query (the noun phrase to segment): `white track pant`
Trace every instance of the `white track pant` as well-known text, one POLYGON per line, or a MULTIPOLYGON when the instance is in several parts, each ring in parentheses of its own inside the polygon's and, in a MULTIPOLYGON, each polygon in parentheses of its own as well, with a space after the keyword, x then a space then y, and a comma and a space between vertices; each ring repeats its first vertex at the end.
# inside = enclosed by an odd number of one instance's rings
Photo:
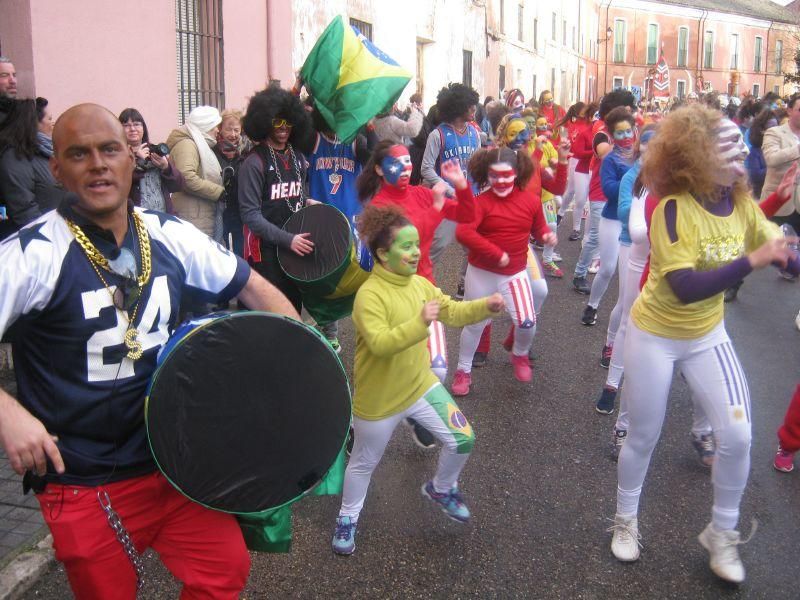
POLYGON ((600 261, 600 268, 592 283, 588 305, 594 308, 598 307, 616 270, 620 245, 619 238, 621 231, 621 221, 600 217, 598 238, 600 261))
POLYGON ((750 462, 751 420, 749 389, 741 366, 722 323, 706 336, 691 340, 678 340, 659 337, 643 331, 630 321, 625 344, 625 380, 624 392, 628 397, 630 424, 627 437, 619 457, 618 470, 617 513, 626 516, 637 515, 639 499, 651 456, 661 432, 674 369, 680 368, 698 404, 702 406, 711 423, 716 443, 716 459, 712 468, 714 495, 712 518, 715 527, 721 530, 735 529, 739 515, 739 505, 747 482, 750 462))
MULTIPOLYGON (((527 356, 532 345, 536 330, 536 316, 531 287, 527 269, 513 275, 498 274, 478 268, 470 264, 467 269, 465 280, 465 300, 471 300, 483 297, 499 292, 503 297, 515 328, 515 335, 512 353, 518 356, 527 356)), ((469 374, 472 369, 472 360, 484 328, 490 319, 464 327, 461 334, 459 352, 458 369, 469 374)))
POLYGON ((406 418, 412 418, 433 434, 442 445, 437 470, 433 480, 433 488, 441 494, 457 486, 457 480, 468 459, 474 444, 475 437, 471 426, 451 396, 441 384, 436 384, 421 398, 406 410, 381 420, 367 420, 353 417, 354 446, 346 469, 340 516, 348 516, 357 521, 365 500, 372 474, 380 461, 387 445, 397 425, 406 418))

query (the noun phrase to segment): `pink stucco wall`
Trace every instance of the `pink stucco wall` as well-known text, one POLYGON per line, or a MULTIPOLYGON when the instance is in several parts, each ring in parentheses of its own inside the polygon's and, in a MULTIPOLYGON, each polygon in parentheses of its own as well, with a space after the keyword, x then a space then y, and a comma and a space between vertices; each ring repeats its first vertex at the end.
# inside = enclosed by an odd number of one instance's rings
POLYGON ((31 21, 36 93, 48 98, 56 114, 75 104, 89 101, 99 103, 117 114, 128 105, 138 108, 147 122, 153 141, 162 141, 176 122, 176 63, 174 3, 162 0, 138 0, 135 9, 126 8, 127 3, 108 2, 104 0, 71 0, 68 4, 58 0, 37 0, 31 3, 31 21))
POLYGON ((18 80, 18 97, 30 97, 34 95, 35 87, 31 38, 30 13, 30 0, 4 0, 0 6, 0 54, 13 60, 18 80))
MULTIPOLYGON (((125 107, 132 106, 140 110, 147 122, 152 141, 163 141, 177 122, 177 74, 174 0, 137 0, 134 8, 131 3, 102 0, 3 0, 0 24, 2 51, 13 58, 19 77, 20 97, 46 96, 56 116, 71 105, 83 102, 97 102, 117 114, 125 107)), ((245 108, 248 98, 256 91, 265 87, 270 77, 280 79, 285 87, 291 87, 294 78, 291 63, 292 25, 290 0, 224 0, 223 5, 223 23, 226 107, 245 108)))
POLYGON ((240 0, 235 2, 227 1, 223 3, 223 32, 224 44, 226 108, 246 109, 247 100, 253 93, 265 87, 267 79, 267 0, 245 1, 240 0))

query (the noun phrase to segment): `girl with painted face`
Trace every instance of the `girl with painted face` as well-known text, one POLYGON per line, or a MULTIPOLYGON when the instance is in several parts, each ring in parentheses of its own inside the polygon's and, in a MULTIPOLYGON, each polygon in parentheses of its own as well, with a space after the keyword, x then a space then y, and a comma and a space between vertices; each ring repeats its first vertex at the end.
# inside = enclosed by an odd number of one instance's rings
MULTIPOLYGON (((607 201, 602 209, 598 232, 600 267, 591 285, 589 299, 582 316, 582 323, 588 326, 595 325, 597 318, 597 309, 616 270, 620 243, 619 241, 622 225, 616 213, 621 179, 634 163, 634 146, 636 139, 634 118, 626 107, 618 107, 609 112, 605 119, 606 126, 611 135, 613 146, 612 151, 603 159, 600 170, 600 176, 603 193, 607 201)), ((614 337, 620 321, 621 306, 618 302, 610 317, 609 333, 601 355, 601 366, 608 368, 613 348, 614 337)), ((599 411, 609 413, 598 406, 599 411)))
MULTIPOLYGON (((559 159, 559 154, 553 142, 552 128, 545 117, 538 117, 536 124, 536 133, 535 146, 531 157, 538 156, 538 161, 543 172, 552 173, 557 166, 559 159)), ((558 210, 561 199, 560 195, 555 194, 546 189, 542 189, 541 198, 545 216, 549 227, 555 233, 558 223, 558 210)), ((562 261, 561 256, 556 253, 554 246, 547 245, 543 248, 542 259, 544 272, 547 276, 559 279, 563 277, 563 272, 556 263, 562 261)))
POLYGON ((624 350, 625 394, 630 421, 627 438, 619 455, 617 509, 613 527, 612 552, 621 561, 633 561, 639 558, 638 503, 649 462, 660 433, 674 370, 679 369, 711 422, 717 453, 712 469, 714 496, 711 521, 698 538, 709 554, 711 570, 722 579, 741 583, 746 575, 736 547, 742 542, 736 529, 740 502, 748 478, 751 431, 750 397, 743 371, 725 330, 723 290, 752 271, 774 263, 800 273, 800 260, 775 225, 771 224, 749 196, 744 165, 747 152, 739 128, 716 111, 697 105, 673 111, 660 123, 658 135, 651 139, 642 165, 641 180, 660 201, 653 213, 650 226, 650 271, 646 282, 631 310, 624 350))
MULTIPOLYGON (((430 251, 436 229, 443 220, 450 220, 459 223, 471 222, 474 214, 472 197, 462 200, 446 198, 446 185, 441 182, 430 188, 410 185, 411 162, 407 147, 389 142, 382 142, 377 145, 373 154, 357 181, 358 194, 362 203, 371 199, 371 204, 378 207, 393 205, 401 207, 406 216, 417 229, 420 239, 420 258, 418 274, 435 284, 433 268, 430 251)), ((442 382, 447 373, 447 353, 444 327, 437 321, 431 324, 429 343, 431 368, 442 382)), ((441 174, 453 187, 469 185, 457 161, 447 161, 441 165, 441 174)))
MULTIPOLYGON (((531 141, 523 151, 532 159, 533 172, 524 190, 541 199, 544 210, 545 200, 563 192, 566 186, 567 168, 567 148, 564 144, 555 154, 555 172, 550 168, 543 168, 540 164, 546 161, 542 147, 537 147, 536 141, 531 141)), ((534 252, 532 247, 528 247, 527 268, 529 281, 534 300, 535 311, 538 318, 548 294, 548 288, 545 276, 546 271, 541 262, 534 252)), ((480 367, 485 364, 490 349, 491 323, 485 328, 474 356, 472 366, 480 367)), ((501 122, 497 141, 499 147, 507 147, 510 140, 514 139, 515 125, 520 120, 512 119, 501 122)), ((513 324, 503 344, 504 349, 510 352, 514 344, 514 328, 513 324)), ((556 231, 555 211, 551 206, 549 222, 547 210, 543 211, 551 231, 556 231)), ((542 258, 548 258, 552 261, 548 252, 552 253, 554 247, 547 245, 542 258)), ((549 157, 546 164, 551 164, 549 157)))
MULTIPOLYGON (((528 355, 535 333, 536 311, 527 270, 528 243, 531 235, 546 243, 555 243, 555 236, 548 227, 543 214, 539 197, 526 189, 534 172, 534 166, 525 152, 516 152, 506 147, 478 150, 470 163, 470 173, 481 188, 489 188, 478 196, 475 206, 475 218, 471 223, 458 225, 456 231, 457 240, 468 249, 468 266, 465 278, 465 300, 476 298, 498 291, 504 298, 513 322, 515 334, 511 353, 514 375, 519 381, 528 382, 532 376, 528 355)), ((453 395, 462 396, 469 394, 473 359, 487 321, 464 327, 461 334, 458 369, 451 388, 453 395)), ((466 199, 472 194, 468 187, 456 192, 466 199)))
POLYGON ((423 256, 418 231, 396 205, 380 207, 368 205, 359 218, 359 233, 373 254, 375 265, 370 277, 357 292, 352 316, 356 331, 356 351, 354 373, 353 425, 355 432, 355 442, 346 471, 341 507, 332 541, 333 551, 338 554, 353 554, 356 528, 371 477, 397 425, 405 418, 412 418, 434 434, 443 446, 435 476, 422 486, 422 494, 436 504, 450 519, 463 523, 469 521, 470 513, 458 489, 458 478, 474 445, 474 434, 471 426, 444 387, 429 368, 425 344, 430 324, 437 320, 459 327, 498 315, 504 306, 503 299, 498 293, 472 301, 456 302, 416 272, 423 256))
POLYGON ((522 91, 516 88, 509 91, 506 95, 506 105, 509 111, 509 113, 515 117, 520 117, 526 103, 522 91))

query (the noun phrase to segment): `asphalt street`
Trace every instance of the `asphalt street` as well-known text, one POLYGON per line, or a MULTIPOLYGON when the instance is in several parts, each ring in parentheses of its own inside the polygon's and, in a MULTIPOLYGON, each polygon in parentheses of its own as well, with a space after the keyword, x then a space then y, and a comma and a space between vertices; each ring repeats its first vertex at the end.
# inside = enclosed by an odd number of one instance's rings
MULTIPOLYGON (((643 548, 640 561, 622 565, 611 555, 608 528, 615 509, 616 465, 609 457, 614 417, 597 414, 593 406, 608 373, 598 365, 609 313, 616 298, 616 278, 601 306, 596 327, 582 326, 580 318, 586 297, 573 292, 570 279, 580 243, 567 241, 562 227, 563 280, 550 280, 550 294, 540 318, 533 383, 523 384, 513 379, 508 359, 499 344, 507 332, 507 319, 495 326, 489 364, 473 373, 473 393, 458 402, 476 431, 477 443, 460 484, 474 516, 468 526, 450 522, 418 492, 435 468, 436 453, 415 447, 405 428, 399 428, 375 474, 359 525, 356 554, 347 558, 334 556, 329 548, 339 498, 308 498, 295 507, 293 551, 286 555, 255 554, 246 597, 443 598, 797 598, 800 537, 800 472, 780 474, 770 466, 776 447, 776 431, 799 376, 800 334, 792 324, 800 304, 800 284, 783 281, 772 268, 749 276, 736 301, 727 306, 726 323, 749 380, 754 418, 751 476, 742 507, 741 529, 745 537, 756 519, 759 530, 740 550, 748 576, 743 586, 725 585, 710 572, 706 554, 695 538, 711 518, 710 471, 700 466, 689 442, 691 407, 688 390, 680 379, 674 381, 666 423, 646 481, 639 514, 643 548)), ((147 582, 141 598, 177 598, 179 585, 151 553, 147 556, 147 582)), ((56 566, 24 597, 46 599, 64 599, 68 587, 62 567, 56 566)), ((461 256, 458 248, 450 248, 438 273, 442 289, 453 292, 461 256)), ((350 320, 342 324, 343 362, 351 369, 354 343, 350 320)), ((452 377, 458 345, 458 331, 448 330, 452 377)))

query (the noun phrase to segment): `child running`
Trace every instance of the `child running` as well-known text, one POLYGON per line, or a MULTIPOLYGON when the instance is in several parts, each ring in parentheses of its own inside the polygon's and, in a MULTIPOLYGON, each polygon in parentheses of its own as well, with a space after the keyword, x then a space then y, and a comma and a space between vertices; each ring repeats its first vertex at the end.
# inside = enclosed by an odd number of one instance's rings
MULTIPOLYGON (((405 146, 383 141, 377 145, 363 172, 357 180, 358 196, 363 204, 371 198, 372 205, 379 207, 394 205, 401 207, 405 215, 416 229, 420 238, 420 258, 417 273, 435 285, 433 266, 430 254, 435 232, 442 221, 470 222, 474 214, 472 200, 459 201, 446 198, 447 186, 443 181, 438 182, 431 188, 410 185, 412 166, 410 155, 405 146)), ((442 383, 446 379, 448 367, 445 328, 440 321, 433 321, 429 327, 428 349, 430 358, 430 367, 442 383)), ((440 164, 440 174, 453 188, 469 185, 457 160, 451 160, 440 164)), ((415 442, 422 448, 432 448, 435 444, 435 437, 417 422, 408 417, 407 423, 411 428, 415 442)))
POLYGON ((437 471, 433 479, 422 485, 422 494, 436 504, 449 518, 462 523, 469 521, 470 513, 458 489, 457 481, 473 447, 474 433, 468 421, 429 367, 428 354, 425 346, 429 324, 438 319, 449 325, 462 326, 498 315, 505 305, 499 293, 469 302, 457 302, 444 294, 428 280, 416 274, 422 256, 418 232, 397 206, 377 207, 367 205, 359 221, 359 233, 373 254, 375 265, 371 275, 357 292, 353 313, 356 336, 353 419, 355 442, 345 476, 342 503, 332 541, 332 549, 337 554, 348 555, 354 552, 356 528, 372 474, 379 462, 397 424, 407 417, 413 418, 436 436, 442 445, 437 471))
MULTIPOLYGON (((457 225, 456 237, 468 250, 468 266, 465 278, 465 300, 476 298, 499 291, 505 300, 514 324, 515 332, 511 355, 515 378, 528 383, 532 376, 528 355, 535 334, 536 316, 527 269, 528 239, 532 235, 544 243, 555 245, 557 238, 547 225, 539 197, 525 190, 535 170, 533 164, 525 152, 516 152, 508 147, 478 150, 470 162, 470 170, 473 180, 481 187, 489 187, 475 202, 475 219, 470 223, 457 225)), ((486 320, 463 328, 461 336, 458 367, 451 389, 454 396, 466 396, 470 391, 472 363, 486 320)), ((467 187, 456 192, 467 201, 473 192, 467 187)), ((562 173, 562 182, 566 169, 565 164, 562 173)))

